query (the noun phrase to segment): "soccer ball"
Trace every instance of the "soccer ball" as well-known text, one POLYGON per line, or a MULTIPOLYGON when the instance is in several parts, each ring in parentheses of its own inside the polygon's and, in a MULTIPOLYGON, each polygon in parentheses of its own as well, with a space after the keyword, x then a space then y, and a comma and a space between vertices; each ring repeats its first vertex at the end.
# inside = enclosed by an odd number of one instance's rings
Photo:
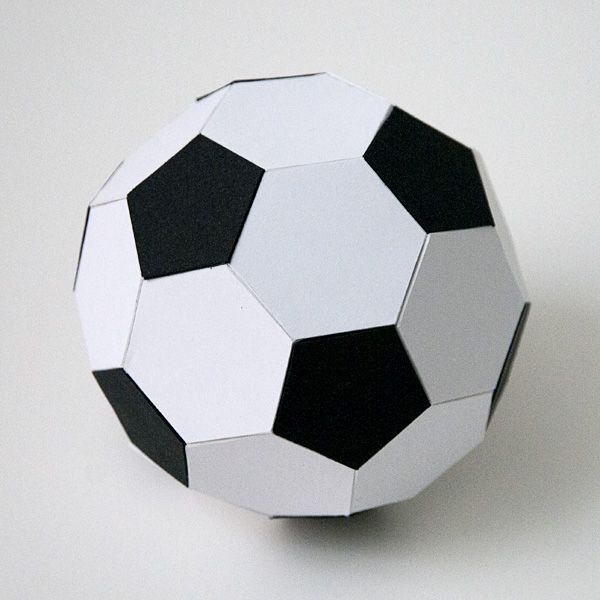
POLYGON ((529 307, 511 243, 480 158, 472 150, 384 100, 328 73, 235 82, 197 99, 192 106, 118 167, 89 206, 74 290, 93 373, 133 444, 184 485, 271 516, 345 515, 414 496, 482 441, 508 372, 529 307))

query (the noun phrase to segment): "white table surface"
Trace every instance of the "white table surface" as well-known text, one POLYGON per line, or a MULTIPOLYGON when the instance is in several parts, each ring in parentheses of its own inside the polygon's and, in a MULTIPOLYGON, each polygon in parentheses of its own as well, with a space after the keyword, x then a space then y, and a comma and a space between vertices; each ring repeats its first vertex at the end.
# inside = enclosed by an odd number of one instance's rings
POLYGON ((600 589, 600 5, 590 2, 534 2, 460 3, 352 2, 82 2, 4 2, 0 7, 2 170, 0 178, 0 368, 0 597, 9 599, 270 598, 599 599, 600 589), (89 372, 71 289, 86 205, 117 162, 199 95, 234 78, 331 70, 381 95, 483 153, 515 240, 534 305, 510 383, 485 443, 414 500, 345 520, 270 520, 187 490, 133 451, 89 372))

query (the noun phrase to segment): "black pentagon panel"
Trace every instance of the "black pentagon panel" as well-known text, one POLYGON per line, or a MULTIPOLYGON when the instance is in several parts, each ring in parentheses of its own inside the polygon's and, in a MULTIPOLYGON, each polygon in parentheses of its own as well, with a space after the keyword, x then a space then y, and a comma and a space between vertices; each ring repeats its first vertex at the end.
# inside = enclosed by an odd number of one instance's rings
POLYGON ((142 275, 147 279, 228 263, 254 198, 264 171, 259 167, 200 134, 128 194, 128 203, 142 275))
POLYGON ((488 426, 500 400, 510 376, 512 368, 518 349, 528 316, 530 308, 530 303, 526 302, 522 311, 505 360, 499 378, 497 385, 492 396, 488 426))
POLYGON ((188 485, 188 475, 184 441, 158 411, 129 375, 121 368, 105 370, 94 371, 93 374, 120 421, 131 441, 143 452, 166 471, 186 486, 188 485))
POLYGON ((398 108, 394 107, 366 151, 364 158, 380 178, 427 233, 494 225, 493 219, 473 154, 470 149, 398 108))
POLYGON ((275 434, 319 453, 356 470, 384 446, 430 406, 429 402, 394 326, 388 326, 303 339, 294 342, 273 430, 275 434))

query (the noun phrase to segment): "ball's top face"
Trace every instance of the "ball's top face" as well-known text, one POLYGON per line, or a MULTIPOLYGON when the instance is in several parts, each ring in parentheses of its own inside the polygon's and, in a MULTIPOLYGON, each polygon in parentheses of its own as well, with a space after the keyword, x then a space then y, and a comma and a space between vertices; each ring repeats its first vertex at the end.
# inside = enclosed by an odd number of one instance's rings
POLYGON ((241 81, 233 84, 203 129, 203 134, 253 162, 264 169, 270 169, 354 158, 362 156, 391 108, 385 100, 326 73, 307 76, 257 81, 241 81))
POLYGON ((329 74, 234 82, 201 98, 120 165, 90 204, 75 289, 93 371, 134 444, 181 482, 270 515, 345 514, 414 495, 481 440, 508 373, 526 314, 524 290, 507 230, 480 158, 472 150, 378 97, 329 74))

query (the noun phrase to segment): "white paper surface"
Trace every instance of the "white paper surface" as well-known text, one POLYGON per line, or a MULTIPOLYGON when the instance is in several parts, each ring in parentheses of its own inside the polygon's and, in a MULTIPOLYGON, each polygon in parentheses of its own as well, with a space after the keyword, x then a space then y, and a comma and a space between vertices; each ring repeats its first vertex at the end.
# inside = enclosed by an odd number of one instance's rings
POLYGON ((276 170, 265 173, 232 259, 232 267, 294 339, 391 324, 395 323, 426 234, 365 162, 359 159, 276 170))
POLYGON ((220 266, 144 281, 125 365, 126 370, 157 408, 187 443, 210 440, 270 431, 274 418, 291 348, 291 340, 236 277, 227 266, 220 266))
POLYGON ((272 434, 265 434, 220 441, 188 445, 186 449, 190 487, 247 508, 272 516, 310 516, 345 515, 349 514, 354 471, 349 468, 293 443, 272 434))
POLYGON ((101 206, 91 207, 85 235, 75 289, 75 293, 89 358, 93 370, 121 367, 132 324, 141 277, 130 218, 126 200, 101 206))
POLYGON ((228 93, 206 124, 203 134, 247 159, 266 169, 351 158, 362 156, 384 119, 390 107, 387 101, 327 73, 312 76, 233 83, 228 93))

